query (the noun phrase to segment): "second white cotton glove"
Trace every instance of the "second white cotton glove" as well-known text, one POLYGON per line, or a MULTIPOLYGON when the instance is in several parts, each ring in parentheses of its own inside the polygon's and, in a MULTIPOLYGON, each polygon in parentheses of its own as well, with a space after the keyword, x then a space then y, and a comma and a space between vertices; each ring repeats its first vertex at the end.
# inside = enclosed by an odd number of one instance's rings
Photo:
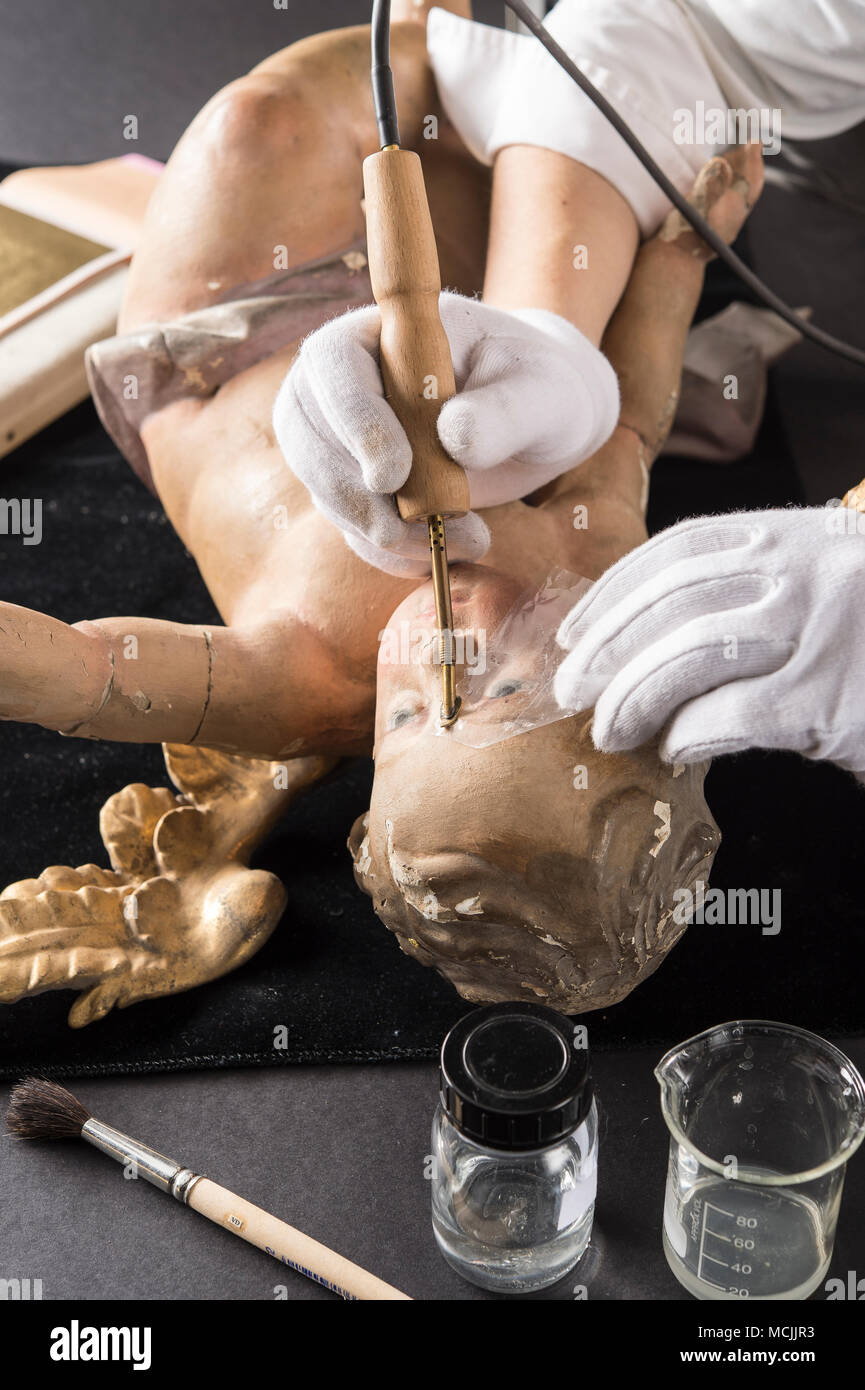
POLYGON ((865 772, 865 517, 844 507, 772 510, 689 520, 659 534, 614 565, 572 611, 559 630, 559 642, 569 651, 556 676, 556 696, 563 708, 595 708, 593 738, 601 750, 617 751, 640 746, 664 727, 660 753, 666 761, 688 763, 751 747, 795 750, 811 758, 832 761, 862 777, 865 772))
MULTIPOLYGON (((440 314, 450 344, 458 394, 442 406, 437 429, 446 452, 467 470, 472 507, 486 507, 524 497, 592 455, 611 434, 618 416, 619 401, 616 375, 600 351, 566 320, 546 310, 507 311, 446 291, 440 297, 440 314)), ((288 464, 308 488, 318 509, 344 531, 349 546, 370 563, 393 574, 425 575, 430 569, 427 528, 402 522, 393 496, 406 481, 411 468, 411 448, 400 423, 385 398, 378 357, 380 315, 372 305, 330 321, 306 339, 277 396, 273 414, 274 433, 288 464)), ((475 512, 447 524, 448 551, 452 559, 479 560, 489 546, 489 531, 475 512)))

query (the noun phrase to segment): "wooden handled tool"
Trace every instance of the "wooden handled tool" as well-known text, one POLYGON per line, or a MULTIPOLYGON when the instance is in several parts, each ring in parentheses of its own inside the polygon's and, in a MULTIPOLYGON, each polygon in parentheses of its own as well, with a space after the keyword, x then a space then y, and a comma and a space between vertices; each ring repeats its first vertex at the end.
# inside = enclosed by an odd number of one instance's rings
POLYGON ((382 319, 380 361, 387 399, 404 428, 412 448, 411 476, 397 495, 398 510, 406 522, 428 522, 442 673, 442 725, 454 723, 461 703, 456 695, 453 628, 444 521, 465 515, 470 506, 468 482, 464 470, 447 455, 438 438, 436 423, 442 404, 456 393, 449 343, 439 314, 440 269, 420 160, 416 153, 392 146, 368 157, 363 163, 367 230, 367 251, 372 288, 382 319))
POLYGON ((424 521, 435 513, 446 519, 464 515, 470 508, 468 482, 464 470, 447 455, 437 438, 436 423, 441 405, 456 393, 449 343, 439 315, 440 275, 436 243, 428 207, 420 159, 414 152, 394 147, 369 156, 363 163, 367 232, 367 252, 373 293, 381 313, 381 368, 387 398, 410 440, 413 456, 410 477, 396 497, 401 516, 408 522, 424 521))

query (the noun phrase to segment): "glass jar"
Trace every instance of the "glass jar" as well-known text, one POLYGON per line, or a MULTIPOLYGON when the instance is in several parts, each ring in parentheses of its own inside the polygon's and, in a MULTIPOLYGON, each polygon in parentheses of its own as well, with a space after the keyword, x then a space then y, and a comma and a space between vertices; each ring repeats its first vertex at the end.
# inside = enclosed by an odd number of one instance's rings
POLYGON ((597 1180, 597 1120, 587 1048, 574 1046, 575 1030, 569 1019, 541 1005, 508 1002, 479 1009, 464 1017, 445 1038, 441 1059, 441 1098, 432 1130, 432 1219, 435 1238, 444 1257, 463 1277, 483 1287, 506 1292, 526 1292, 550 1286, 572 1269, 585 1251, 591 1235, 597 1180))

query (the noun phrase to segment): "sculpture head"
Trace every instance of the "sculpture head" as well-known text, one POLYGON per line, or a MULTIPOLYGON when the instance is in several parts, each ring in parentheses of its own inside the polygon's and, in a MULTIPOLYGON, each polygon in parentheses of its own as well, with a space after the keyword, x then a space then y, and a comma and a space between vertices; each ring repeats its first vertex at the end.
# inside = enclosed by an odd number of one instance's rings
MULTIPOLYGON (((685 928, 674 916, 675 892, 707 876, 720 837, 701 791, 707 765, 674 768, 660 761, 655 744, 624 755, 599 754, 590 740, 591 714, 577 714, 474 748, 439 730, 440 680, 429 654, 435 631, 431 586, 425 585, 401 604, 390 624, 426 625, 429 643, 415 642, 408 663, 379 657, 375 776, 370 811, 355 824, 350 840, 357 880, 406 953, 438 969, 472 1003, 529 997, 571 1014, 615 1003, 655 969, 685 928)), ((492 570, 464 566, 454 586, 455 627, 493 631, 514 602, 520 586, 492 570)), ((465 720, 512 724, 535 691, 538 648, 516 654, 509 670, 499 666, 481 698, 465 710, 465 720)))

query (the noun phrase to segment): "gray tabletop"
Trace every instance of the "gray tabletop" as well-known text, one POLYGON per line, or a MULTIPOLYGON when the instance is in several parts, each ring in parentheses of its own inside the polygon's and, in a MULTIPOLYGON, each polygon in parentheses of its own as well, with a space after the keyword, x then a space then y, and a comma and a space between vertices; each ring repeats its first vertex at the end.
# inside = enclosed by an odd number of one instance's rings
MULTIPOLYGON (((440 1258, 432 1235, 424 1167, 437 1091, 437 1070, 431 1066, 386 1065, 347 1067, 298 1067, 69 1082, 71 1088, 98 1117, 213 1178, 421 1300, 493 1299, 461 1279, 440 1258)), ((5 1136, 0 1141, 0 1279, 40 1279, 45 1300, 219 1300, 330 1299, 330 1294, 141 1182, 126 1181, 116 1163, 84 1144, 25 1144, 5 1136)), ((660 1233, 668 1142, 652 1071, 657 1048, 596 1053, 594 1063, 600 1115, 599 1188, 593 1238, 583 1261, 558 1285, 536 1298, 573 1301, 579 1284, 590 1301, 686 1299, 661 1254, 660 1233)), ((850 1161, 831 1278, 865 1270, 865 1156, 850 1161)), ((859 1067, 865 1066, 865 1042, 840 1040, 859 1067)), ((9 1088, 1 1089, 4 1112, 9 1088)))

